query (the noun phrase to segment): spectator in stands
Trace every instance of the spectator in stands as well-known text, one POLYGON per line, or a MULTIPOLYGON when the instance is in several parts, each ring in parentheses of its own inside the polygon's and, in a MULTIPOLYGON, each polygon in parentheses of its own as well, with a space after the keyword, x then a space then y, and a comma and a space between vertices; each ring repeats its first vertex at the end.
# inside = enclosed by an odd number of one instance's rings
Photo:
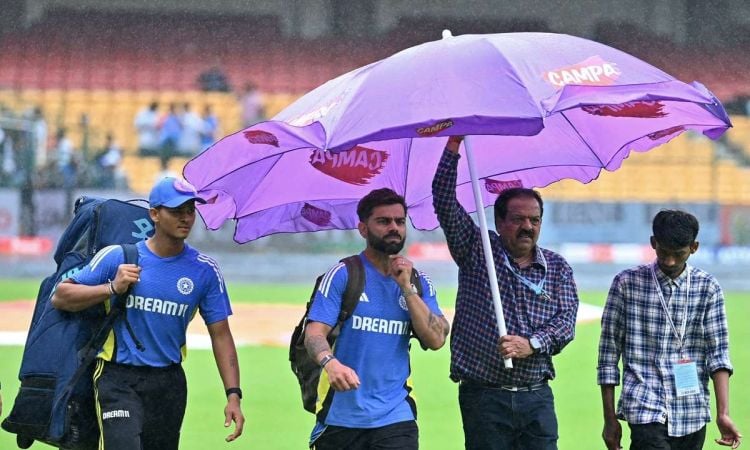
POLYGON ((135 118, 134 124, 138 134, 139 146, 139 154, 142 156, 160 156, 160 118, 158 112, 159 103, 154 101, 150 103, 147 107, 138 112, 135 118))
POLYGON ((0 185, 5 186, 9 186, 15 182, 16 167, 13 140, 1 127, 0 129, 0 185))
POLYGON ((201 116, 192 111, 190 103, 183 103, 183 110, 180 116, 180 121, 182 125, 182 130, 177 145, 178 153, 183 156, 191 157, 197 154, 201 149, 202 136, 204 132, 204 122, 201 116))
POLYGON ((244 129, 246 128, 264 120, 265 120, 265 110, 262 99, 262 96, 253 82, 247 82, 245 85, 244 92, 240 95, 239 100, 241 111, 241 117, 244 129))
POLYGON ((656 253, 656 262, 621 271, 613 280, 603 313, 598 362, 598 383, 601 388, 604 417, 603 438, 608 449, 620 449, 622 430, 618 419, 627 421, 631 431, 631 449, 673 449, 702 450, 710 416, 708 378, 713 378, 717 414, 716 421, 721 437, 716 443, 734 448, 740 445, 741 435, 729 415, 728 380, 733 371, 728 349, 728 330, 722 290, 715 278, 703 270, 687 265, 688 258, 698 250, 699 223, 692 214, 676 210, 661 210, 653 219, 650 243, 656 253), (614 388, 623 382, 617 410, 614 401, 614 388), (623 362, 621 377, 619 365, 621 358, 623 362))
POLYGON ((67 136, 67 131, 65 127, 58 128, 56 140, 55 152, 57 167, 62 179, 62 184, 64 188, 70 189, 76 186, 77 181, 78 157, 75 153, 75 150, 72 142, 67 136))
POLYGON ((199 86, 202 91, 211 92, 230 92, 231 89, 226 75, 218 63, 212 66, 200 74, 197 81, 199 86))
POLYGON ((122 160, 122 151, 115 141, 112 133, 107 133, 105 140, 105 144, 103 148, 96 156, 96 162, 99 169, 99 186, 103 188, 112 189, 127 189, 127 183, 123 172, 120 167, 122 160))
POLYGON ((219 129, 219 121, 217 116, 213 113, 211 105, 205 105, 202 118, 203 120, 203 131, 201 139, 201 151, 205 150, 215 142, 219 129))
POLYGON ((46 164, 47 156, 47 149, 48 129, 47 124, 40 106, 36 106, 31 110, 27 112, 26 116, 33 124, 34 135, 35 159, 34 163, 36 167, 42 167, 46 164))
POLYGON ((161 167, 164 172, 168 169, 169 160, 177 153, 177 145, 181 137, 183 127, 177 112, 177 107, 173 102, 169 107, 168 111, 160 121, 159 154, 161 163, 161 167))

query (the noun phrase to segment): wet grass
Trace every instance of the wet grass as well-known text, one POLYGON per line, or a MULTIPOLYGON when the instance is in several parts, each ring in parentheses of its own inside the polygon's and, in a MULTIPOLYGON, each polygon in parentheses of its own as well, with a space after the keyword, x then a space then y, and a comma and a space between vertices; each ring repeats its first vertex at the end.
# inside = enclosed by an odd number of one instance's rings
MULTIPOLYGON (((314 417, 302 409, 296 382, 289 368, 286 349, 265 347, 242 347, 239 352, 245 398, 243 408, 247 421, 244 435, 234 444, 224 444, 224 437, 230 432, 223 427, 223 390, 210 350, 191 350, 184 364, 188 378, 189 391, 188 410, 182 430, 181 449, 230 448, 254 448, 266 450, 283 450, 305 447, 314 417)), ((596 354, 599 332, 599 323, 589 323, 577 326, 577 338, 555 360, 558 378, 552 383, 560 428, 559 449, 564 450, 580 450, 603 448, 600 436, 602 424, 599 389, 596 383, 596 354)), ((456 385, 448 379, 449 351, 445 348, 437 352, 425 352, 415 349, 412 353, 414 391, 418 405, 421 448, 432 450, 450 450, 464 448, 456 385)), ((747 436, 750 420, 750 391, 744 389, 750 370, 750 349, 745 344, 750 341, 750 329, 745 322, 750 315, 750 294, 728 293, 726 306, 730 324, 733 362, 736 372, 730 383, 731 417, 747 436)), ((22 350, 18 347, 0 347, 0 378, 3 387, 4 415, 10 410, 18 385, 16 378, 22 350)), ((15 449, 14 436, 2 431, 0 435, 0 449, 15 449)), ((582 299, 591 303, 602 304, 602 293, 582 293, 582 299)), ((712 446, 711 440, 717 436, 716 424, 708 424, 707 447, 712 446)), ((31 448, 42 449, 49 447, 38 444, 31 448)), ((623 428, 627 437, 627 426, 623 428)))

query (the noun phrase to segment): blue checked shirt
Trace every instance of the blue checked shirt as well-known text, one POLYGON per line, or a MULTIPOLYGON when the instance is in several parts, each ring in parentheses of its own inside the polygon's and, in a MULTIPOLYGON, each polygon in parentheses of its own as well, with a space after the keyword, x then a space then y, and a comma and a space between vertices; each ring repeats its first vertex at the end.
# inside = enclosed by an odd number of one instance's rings
POLYGON ((620 372, 618 364, 621 357, 623 365, 622 389, 617 408, 618 417, 632 424, 667 423, 669 436, 683 436, 697 431, 710 421, 708 381, 711 373, 721 369, 732 371, 728 350, 728 332, 722 290, 713 276, 699 269, 688 266, 678 278, 672 280, 652 264, 626 270, 618 274, 613 280, 603 314, 598 363, 598 385, 620 385, 620 372), (684 357, 696 363, 701 394, 676 397, 672 366, 684 357), (667 319, 657 289, 661 291, 678 334, 685 319, 684 351, 680 351, 679 341, 667 319))
POLYGON ((535 261, 523 270, 509 260, 518 273, 537 284, 545 278, 544 289, 551 298, 546 299, 536 294, 505 266, 506 253, 498 234, 490 231, 490 240, 497 273, 500 295, 508 334, 538 339, 541 344, 541 351, 527 358, 513 360, 514 369, 505 369, 499 350, 499 335, 479 229, 470 216, 457 201, 455 191, 459 156, 446 150, 443 154, 433 181, 433 204, 452 256, 459 268, 459 285, 451 336, 451 378, 455 381, 466 380, 507 385, 525 385, 553 379, 555 374, 551 356, 558 353, 574 338, 574 328, 579 301, 571 267, 561 256, 551 251, 537 247, 535 261))

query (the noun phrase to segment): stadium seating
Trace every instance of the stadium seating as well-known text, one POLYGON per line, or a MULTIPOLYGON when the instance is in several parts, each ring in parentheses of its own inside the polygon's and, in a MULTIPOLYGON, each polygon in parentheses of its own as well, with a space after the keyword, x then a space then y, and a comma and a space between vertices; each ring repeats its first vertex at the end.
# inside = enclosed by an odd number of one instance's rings
MULTIPOLYGON (((240 129, 239 106, 234 93, 209 93, 198 91, 196 81, 200 73, 218 62, 236 88, 251 80, 261 88, 268 116, 273 116, 301 94, 338 75, 418 43, 439 38, 433 31, 446 25, 440 19, 404 18, 386 35, 373 39, 336 39, 329 37, 302 41, 282 35, 278 17, 256 16, 215 16, 101 12, 63 10, 49 10, 42 20, 25 29, 0 34, 0 104, 17 112, 41 105, 52 136, 58 127, 65 127, 76 146, 87 140, 93 153, 103 145, 105 135, 112 132, 126 154, 123 165, 136 192, 144 193, 160 169, 156 159, 136 156, 137 138, 132 123, 137 112, 152 101, 158 101, 163 109, 170 103, 189 102, 197 113, 210 104, 220 120, 221 136, 240 129), (88 120, 88 127, 81 126, 84 113, 88 120)), ((750 204, 747 168, 740 159, 728 159, 705 137, 687 135, 671 141, 655 151, 632 154, 616 173, 603 172, 598 179, 587 185, 565 180, 543 189, 547 198, 576 201, 708 201, 717 198, 724 202, 750 204), (667 169, 675 176, 662 176, 667 169)), ((610 32, 617 27, 601 26, 601 40, 635 53, 685 81, 701 80, 723 99, 750 90, 750 58, 737 57, 739 52, 690 50, 654 37, 649 48, 627 48, 632 42, 610 32)), ((491 32, 499 27, 508 31, 548 30, 546 22, 512 21, 504 24, 452 21, 451 27, 457 35, 466 32, 491 32)), ((733 116, 735 127, 727 133, 727 143, 745 152, 745 160, 750 161, 750 118, 733 116)), ((173 159, 169 169, 180 174, 185 159, 173 159)))

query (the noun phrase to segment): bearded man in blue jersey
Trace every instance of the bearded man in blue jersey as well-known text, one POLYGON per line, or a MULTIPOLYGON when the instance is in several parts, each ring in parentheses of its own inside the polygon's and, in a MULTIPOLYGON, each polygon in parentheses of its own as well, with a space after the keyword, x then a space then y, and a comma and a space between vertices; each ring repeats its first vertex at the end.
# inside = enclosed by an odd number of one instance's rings
POLYGON ((409 341, 413 332, 423 347, 437 350, 443 346, 449 331, 449 324, 438 307, 435 290, 430 280, 420 271, 418 279, 422 286, 421 292, 411 283, 412 262, 399 254, 406 241, 406 205, 403 197, 388 188, 373 190, 359 201, 357 211, 360 222, 357 229, 368 245, 360 255, 365 273, 364 291, 350 318, 344 324, 332 350, 325 338, 337 323, 347 279, 347 269, 343 263, 336 265, 324 275, 310 310, 305 342, 308 352, 322 367, 316 416, 318 420, 311 436, 310 447, 318 450, 395 448, 418 449, 418 434, 415 403, 411 393, 409 354, 409 341))
POLYGON ((177 449, 186 405, 187 390, 185 377, 181 364, 186 355, 186 329, 195 313, 199 312, 208 328, 217 365, 226 391, 225 426, 235 422, 235 431, 225 439, 231 442, 242 433, 244 418, 240 405, 241 396, 239 367, 235 345, 227 319, 232 313, 223 277, 216 262, 185 243, 195 221, 195 202, 206 203, 197 194, 195 188, 184 180, 168 177, 157 182, 149 195, 150 216, 155 226, 154 236, 138 243, 138 264, 125 264, 121 246, 110 246, 101 250, 84 269, 58 285, 51 301, 56 308, 68 311, 79 311, 102 302, 108 307, 111 297, 132 287, 123 317, 118 318, 98 356, 94 377, 95 398, 100 431, 100 447, 109 450, 154 450, 177 449))

